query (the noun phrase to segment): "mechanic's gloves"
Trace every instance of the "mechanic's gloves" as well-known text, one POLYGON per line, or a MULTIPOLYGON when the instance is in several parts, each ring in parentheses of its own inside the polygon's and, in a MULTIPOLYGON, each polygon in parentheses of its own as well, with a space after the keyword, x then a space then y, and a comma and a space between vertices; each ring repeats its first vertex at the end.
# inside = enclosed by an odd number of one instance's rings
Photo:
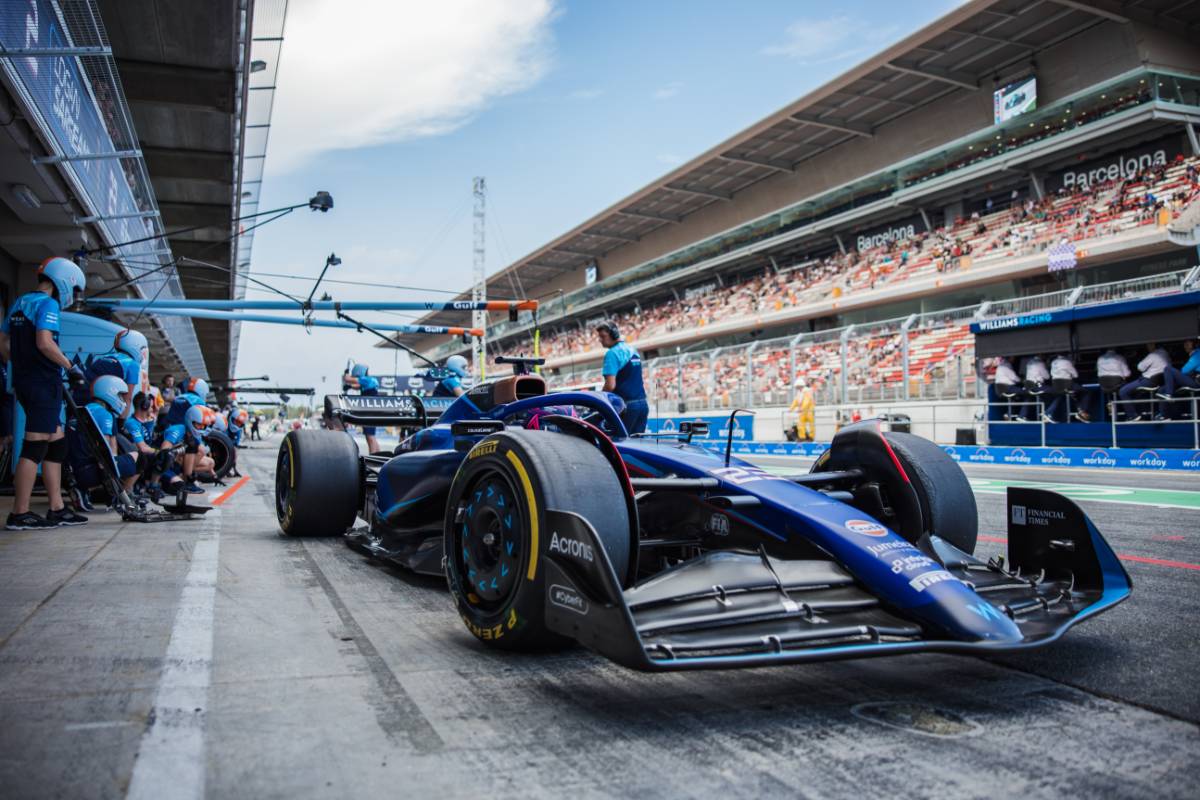
POLYGON ((79 365, 75 364, 70 367, 67 371, 67 375, 68 383, 72 386, 82 386, 87 384, 86 376, 83 370, 79 365))

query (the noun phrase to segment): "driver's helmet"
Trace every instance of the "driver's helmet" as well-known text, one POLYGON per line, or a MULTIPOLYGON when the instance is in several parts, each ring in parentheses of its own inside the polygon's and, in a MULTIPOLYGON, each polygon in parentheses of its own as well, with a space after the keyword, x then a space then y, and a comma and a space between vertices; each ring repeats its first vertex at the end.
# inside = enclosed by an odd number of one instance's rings
POLYGON ((452 372, 460 378, 466 378, 469 373, 469 363, 466 358, 460 355, 454 355, 446 360, 444 367, 452 372))
POLYGON ((364 364, 355 364, 352 368, 351 375, 356 378, 366 377, 369 373, 369 367, 364 364))
POLYGON ((211 408, 201 405, 193 405, 187 411, 185 417, 185 428, 199 439, 203 439, 216 422, 216 414, 211 408))
POLYGON ((524 428, 532 430, 540 430, 547 429, 547 426, 552 424, 545 421, 544 418, 553 415, 572 417, 577 417, 579 416, 573 406, 548 406, 533 410, 529 415, 524 424, 524 428))

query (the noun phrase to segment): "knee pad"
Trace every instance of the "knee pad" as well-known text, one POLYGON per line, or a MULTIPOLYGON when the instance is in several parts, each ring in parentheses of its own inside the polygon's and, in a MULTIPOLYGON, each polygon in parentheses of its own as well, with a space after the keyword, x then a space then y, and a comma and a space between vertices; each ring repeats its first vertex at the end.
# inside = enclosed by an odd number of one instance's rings
POLYGON ((64 437, 46 443, 45 462, 62 464, 66 459, 68 447, 66 438, 64 437))
POLYGON ((21 453, 20 458, 29 460, 36 464, 40 464, 46 456, 48 447, 50 443, 45 440, 40 440, 34 441, 25 439, 22 444, 21 453))

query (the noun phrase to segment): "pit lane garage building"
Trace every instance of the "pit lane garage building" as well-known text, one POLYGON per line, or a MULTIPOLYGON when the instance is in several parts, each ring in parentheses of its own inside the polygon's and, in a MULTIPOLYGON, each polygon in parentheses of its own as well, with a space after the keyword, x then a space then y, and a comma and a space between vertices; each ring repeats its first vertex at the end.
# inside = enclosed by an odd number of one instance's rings
MULTIPOLYGON (((1200 154, 1196 123, 1200 122, 1200 3, 1169 0, 974 0, 632 194, 488 278, 487 297, 542 297, 541 334, 548 365, 575 380, 591 378, 602 354, 585 327, 602 317, 651 317, 632 337, 651 367, 652 380, 697 407, 685 384, 688 354, 707 347, 694 364, 717 375, 723 346, 781 341, 779 372, 791 383, 786 344, 798 336, 818 341, 831 331, 833 369, 837 370, 838 333, 873 331, 880 321, 920 320, 950 308, 1013 314, 1009 300, 1150 276, 1181 282, 1195 262, 1196 203, 1181 196, 1171 219, 1155 219, 1127 210, 1084 219, 1075 206, 1110 199, 1083 194, 1107 180, 1131 178, 1147 166, 1169 167, 1160 184, 1138 189, 1175 199, 1184 171, 1200 154), (659 324, 644 310, 697 303, 708 292, 734 293, 751 282, 787 284, 797 271, 813 274, 765 305, 755 301, 707 318, 695 314, 659 324), (935 233, 965 246, 958 252, 899 258, 894 243, 935 233), (1027 200, 1048 205, 1046 220, 1010 235, 1017 217, 1004 215, 1027 200), (1066 271, 1049 262, 1064 238, 1071 244, 1066 271), (669 363, 668 375, 655 377, 655 359, 669 363)), ((496 318, 488 329, 491 352, 529 352, 532 323, 526 317, 514 323, 496 318)), ((408 336, 401 340, 439 358, 464 350, 460 342, 408 336)), ((971 345, 965 320, 955 319, 955 341, 932 343, 940 355, 971 345)), ((769 347, 746 354, 745 360, 772 358, 769 347)), ((841 399, 848 393, 843 345, 841 399)), ((444 315, 430 314, 422 322, 447 325, 444 315)), ((734 372, 750 384, 755 367, 734 372)))
MULTIPOLYGON (((243 296, 246 284, 234 277, 249 266, 252 234, 236 238, 238 217, 256 212, 287 2, 237 2, 174 3, 167 0, 16 0, 0 4, 0 265, 0 297, 5 305, 32 288, 36 265, 47 257, 89 250, 86 268, 89 293, 138 279, 110 297, 227 298, 243 296)), ((131 315, 127 318, 151 340, 151 372, 202 375, 223 379, 234 374, 238 323, 131 315)))

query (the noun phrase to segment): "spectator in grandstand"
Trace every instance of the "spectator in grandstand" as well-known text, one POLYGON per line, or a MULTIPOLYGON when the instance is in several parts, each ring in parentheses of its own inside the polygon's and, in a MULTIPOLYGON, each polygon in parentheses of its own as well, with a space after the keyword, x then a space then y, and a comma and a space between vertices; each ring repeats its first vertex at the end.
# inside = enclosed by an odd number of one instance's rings
POLYGON ((1053 422, 1059 419, 1058 412, 1066 403, 1068 397, 1076 403, 1076 411, 1073 415, 1082 422, 1090 422, 1091 416, 1086 407, 1088 396, 1083 392, 1083 388, 1078 382, 1078 372, 1071 358, 1066 354, 1058 354, 1051 361, 1049 369, 1051 381, 1056 384, 1061 381, 1069 381, 1068 390, 1062 394, 1058 394, 1050 404, 1046 411, 1047 421, 1053 422))
MULTIPOLYGON (((1135 399, 1135 394, 1143 387, 1158 387, 1164 385, 1164 372, 1171 366, 1169 354, 1153 342, 1147 342, 1146 347, 1147 355, 1138 363, 1137 368, 1141 377, 1127 383, 1121 387, 1118 393, 1119 399, 1124 403, 1129 403, 1135 399)), ((1155 414, 1155 404, 1151 401, 1148 412, 1139 411, 1134 416, 1135 420, 1151 416, 1158 418, 1162 414, 1155 414)))
POLYGON ((789 408, 789 412, 797 412, 797 418, 795 423, 796 441, 809 442, 814 441, 815 431, 815 398, 812 389, 803 378, 798 378, 795 382, 796 394, 789 408))
POLYGON ((641 356, 624 341, 615 322, 602 322, 594 328, 600 342, 607 350, 603 361, 602 374, 604 380, 603 391, 616 393, 626 404, 621 416, 627 430, 631 434, 645 432, 648 415, 648 407, 642 374, 641 356))

